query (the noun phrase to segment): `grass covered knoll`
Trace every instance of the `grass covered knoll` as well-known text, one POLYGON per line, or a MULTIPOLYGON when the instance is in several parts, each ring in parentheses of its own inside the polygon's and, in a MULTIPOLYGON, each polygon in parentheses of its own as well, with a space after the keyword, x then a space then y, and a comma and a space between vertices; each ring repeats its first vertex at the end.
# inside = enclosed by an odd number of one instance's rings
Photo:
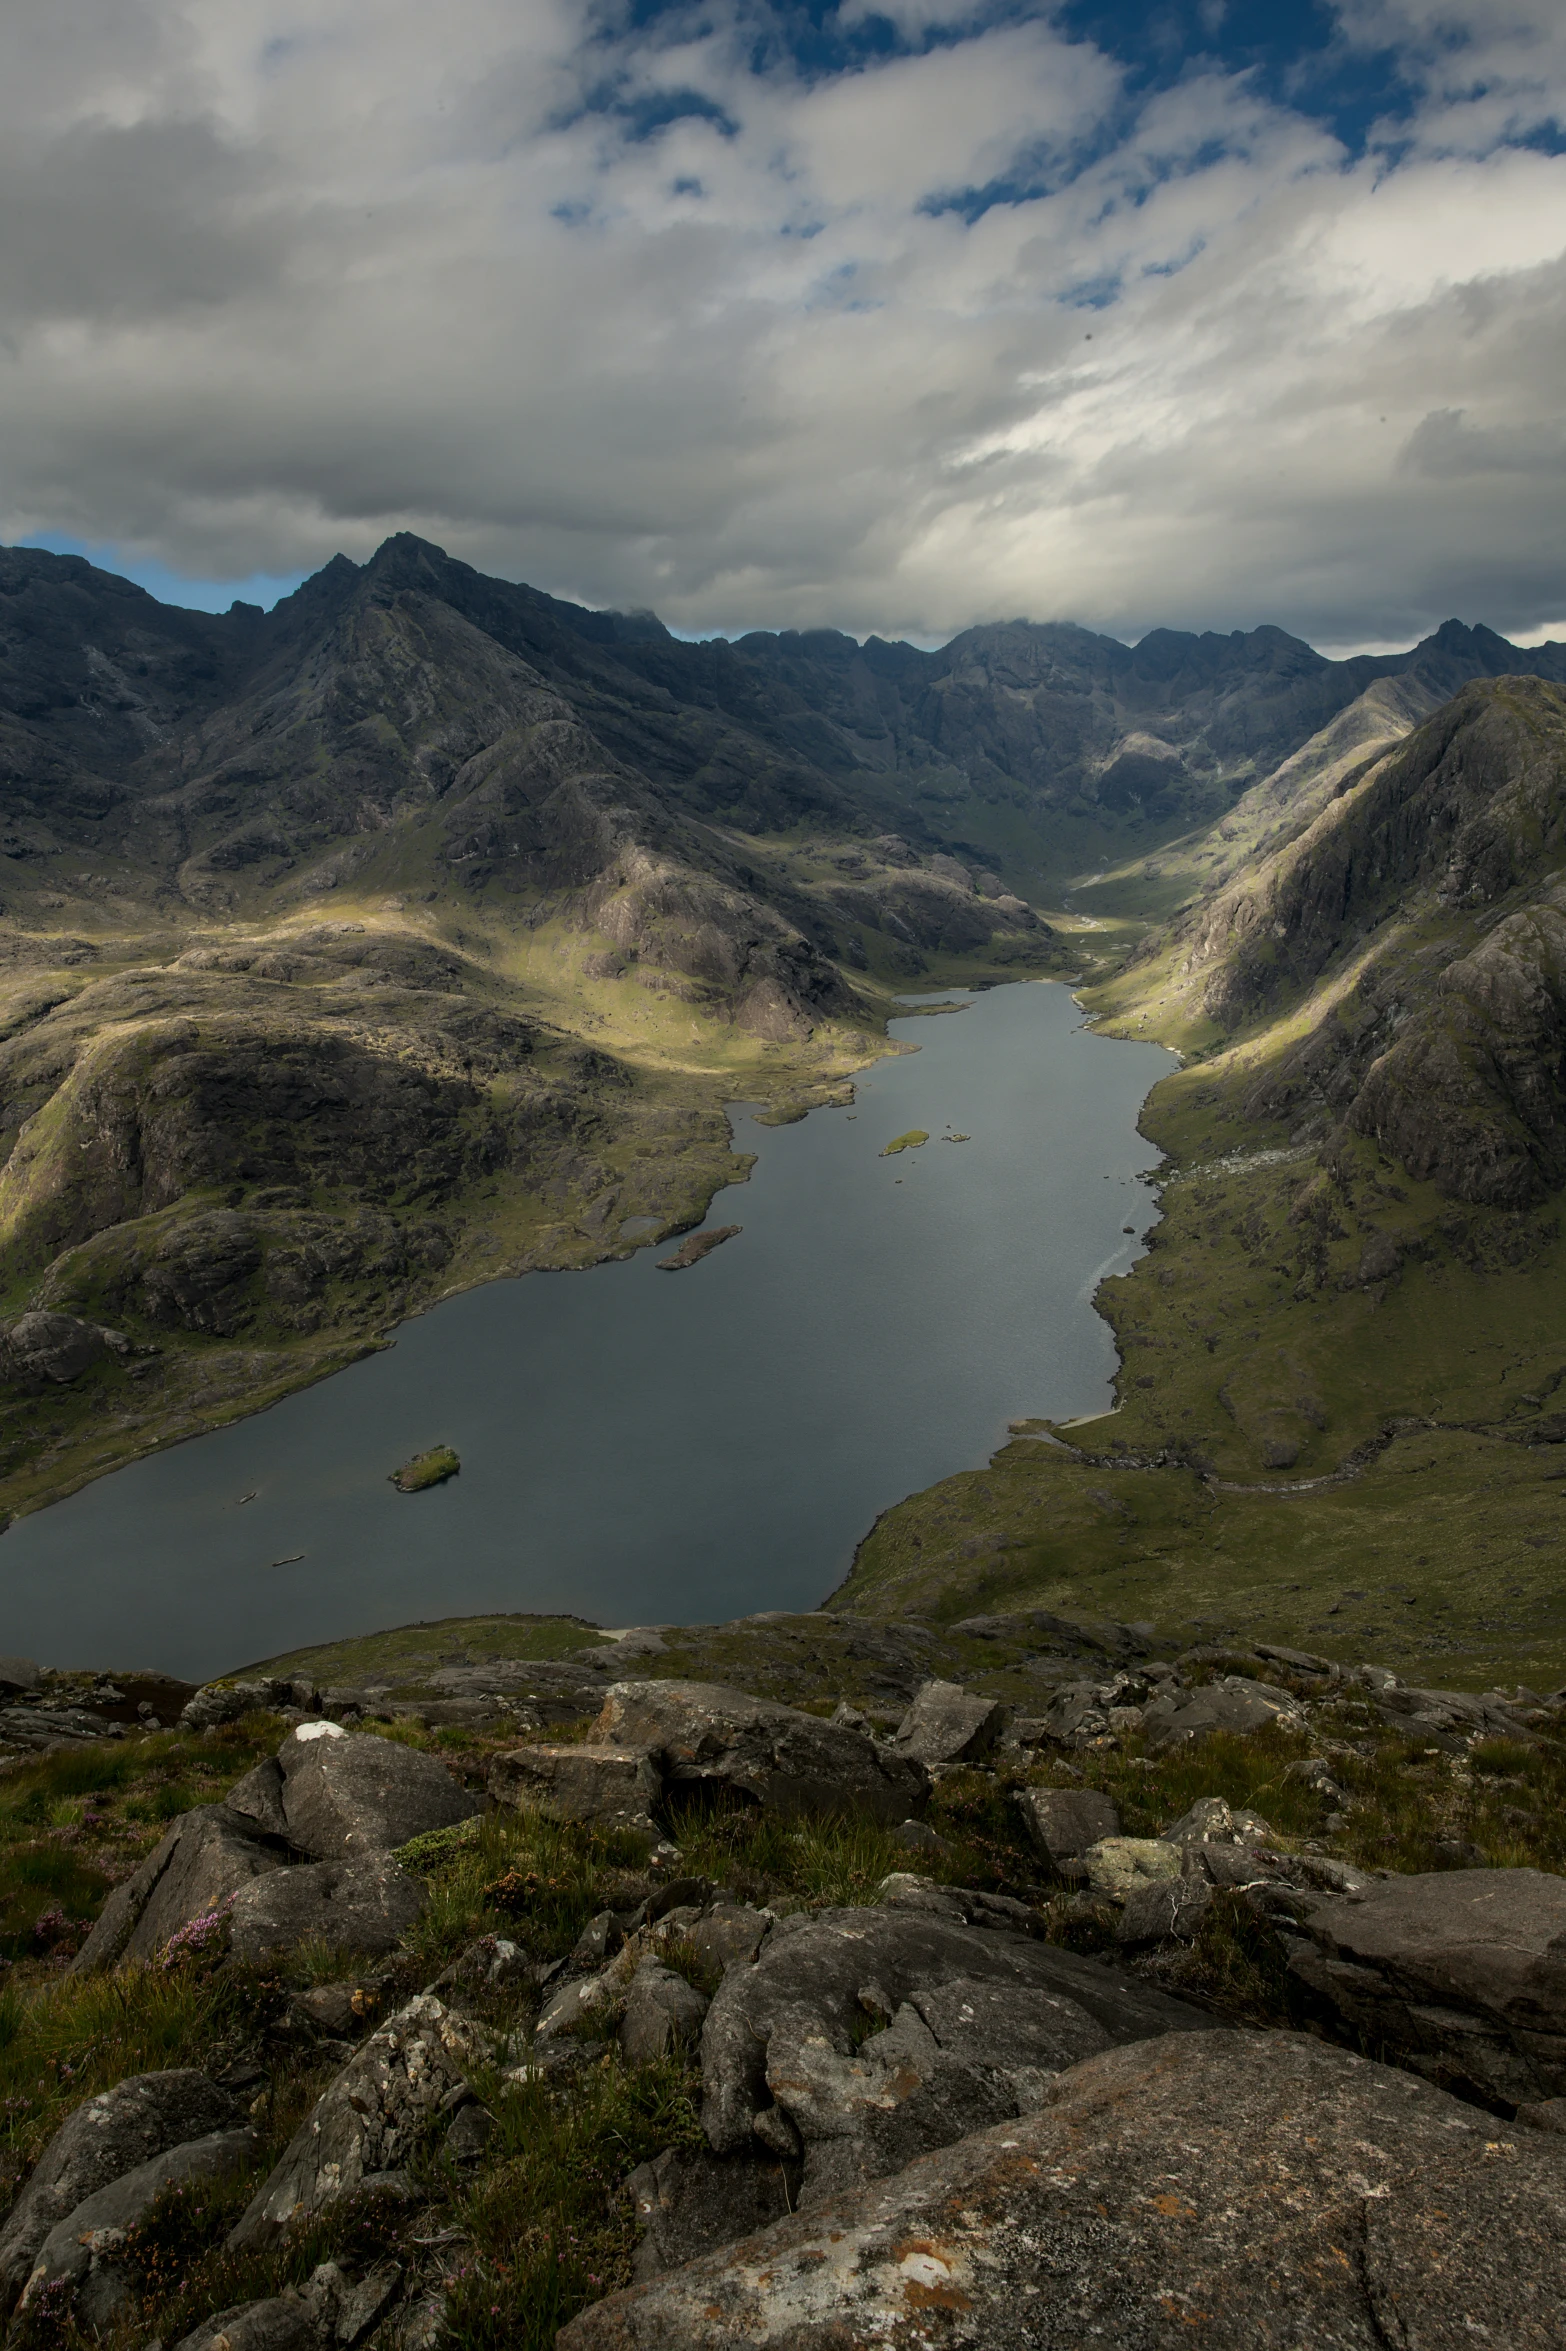
MULTIPOLYGON (((328 2258, 362 2274, 380 2260, 398 2261, 417 2290, 444 2293, 449 2341, 472 2351, 545 2351, 572 2312, 627 2280, 634 2234, 624 2183, 634 2166, 670 2145, 698 2143, 699 2077, 689 2048, 643 2066, 626 2063, 615 2046, 544 2078, 515 2076, 538 1994, 530 1978, 492 1989, 454 1962, 486 1936, 517 1942, 538 1967, 566 1954, 591 1918, 633 1908, 654 1884, 638 1841, 501 1811, 419 1841, 401 1857, 427 1883, 427 1909, 398 1952, 371 1965, 313 1946, 266 1970, 235 1967, 216 1936, 152 1964, 82 1981, 61 1974, 68 1937, 14 1955, 0 2000, 0 2148, 15 2183, 75 2102, 133 2071, 191 2063, 241 2087, 264 2145, 249 2175, 165 2198, 128 2244, 138 2309, 108 2341, 112 2351, 178 2339, 211 2311, 300 2282, 328 2258), (435 1978, 490 2034, 493 2054, 471 2077, 496 2126, 477 2164, 457 2165, 434 2130, 411 2161, 412 2207, 350 2197, 265 2252, 228 2255, 222 2238, 257 2183, 349 2051, 305 2016, 296 1996, 338 1983, 356 1992, 353 2040, 435 1978)), ((1098 1786, 1113 1796, 1128 1834, 1156 1833, 1208 1794, 1263 1813, 1278 1844, 1392 1869, 1440 1867, 1454 1839, 1473 1860, 1559 1869, 1566 1860, 1566 1749, 1556 1737, 1432 1749, 1383 1728, 1362 1694, 1349 1690, 1315 1712, 1310 1739, 1276 1730, 1149 1756, 1138 1732, 1071 1752, 1004 1747, 989 1768, 956 1770, 940 1780, 929 1819, 943 1846, 918 1864, 938 1880, 1005 1893, 1038 1907, 1048 1937, 1090 1951, 1108 1944, 1113 1916, 1066 1883, 1024 1838, 1012 1794, 1026 1785, 1098 1786), (1308 1754, 1325 1756, 1348 1803, 1341 1814, 1289 1767, 1308 1754)), ((170 1733, 42 1759, 0 1781, 0 1901, 25 1904, 40 1850, 119 1876, 178 1804, 214 1796, 283 1734, 281 1719, 258 1715, 197 1739, 170 1733)), ((884 1879, 910 1858, 892 1835, 862 1822, 726 1812, 681 1816, 679 1870, 779 1912, 877 1902, 884 1879)), ((1158 1979, 1226 2015, 1272 2025, 1299 2021, 1275 1932, 1236 1895, 1216 1896, 1195 1943, 1142 1963, 1158 1979)), ((471 1785, 515 1730, 425 1732, 405 1722, 380 1731, 435 1749, 471 1785)), ((86 2351, 87 2339, 56 2309, 19 2329, 21 2351, 86 2351)), ((1184 1668, 1190 1681, 1233 1664, 1296 1688, 1287 1672, 1217 1655, 1184 1668)), ((778 1655, 762 1644, 749 1677, 735 1648, 735 1678, 771 1680, 778 1655)), ((677 1944, 667 1956, 688 1973, 697 1962, 677 1944)), ((822 1705, 845 1693, 817 1681, 822 1705)))
POLYGON ((445 1482, 459 1473, 461 1464, 458 1455, 450 1445, 442 1444, 431 1448, 413 1457, 391 1476, 391 1482, 403 1493, 414 1493, 426 1490, 445 1482))

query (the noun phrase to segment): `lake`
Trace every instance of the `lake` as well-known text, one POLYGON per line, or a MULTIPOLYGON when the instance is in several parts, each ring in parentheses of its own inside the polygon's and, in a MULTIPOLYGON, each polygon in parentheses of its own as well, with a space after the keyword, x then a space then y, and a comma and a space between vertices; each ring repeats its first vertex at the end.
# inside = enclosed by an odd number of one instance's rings
POLYGON ((1090 1305, 1098 1280, 1132 1262, 1153 1204, 1136 1178, 1159 1158, 1134 1123, 1146 1092, 1173 1064, 1164 1049, 1092 1036, 1065 986, 1029 981, 982 993, 955 1012, 894 1022, 918 1053, 879 1062, 856 1081, 857 1103, 775 1129, 734 1108, 735 1148, 760 1154, 749 1181, 719 1193, 706 1222, 744 1229, 688 1272, 656 1270, 674 1243, 583 1272, 535 1273, 468 1291, 399 1328, 394 1346, 248 1420, 141 1461, 16 1524, 0 1538, 3 1645, 50 1664, 163 1668, 195 1679, 326 1638, 465 1612, 561 1609, 615 1624, 720 1620, 764 1609, 813 1608, 840 1581, 877 1513, 912 1491, 987 1460, 1015 1416, 1071 1417, 1107 1407, 1116 1359, 1109 1331, 1090 1305), (462 1474, 442 1487, 403 1497, 387 1481, 401 1461, 439 1441, 458 1449, 462 1474), (883 1146, 913 1127, 931 1140, 887 1159, 883 1146))

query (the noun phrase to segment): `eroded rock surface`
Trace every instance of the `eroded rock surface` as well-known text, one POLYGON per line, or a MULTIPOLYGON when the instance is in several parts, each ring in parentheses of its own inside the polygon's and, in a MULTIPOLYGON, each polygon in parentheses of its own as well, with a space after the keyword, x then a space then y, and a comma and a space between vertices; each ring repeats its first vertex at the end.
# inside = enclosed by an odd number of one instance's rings
POLYGON ((490 1766, 489 1789, 497 1804, 532 1807, 552 1818, 655 1833, 651 1814, 662 1793, 662 1776, 646 1753, 635 1748, 583 1744, 575 1746, 524 1746, 496 1756, 490 1766))
POLYGON ((1059 2078, 1047 2104, 596 2305, 560 2331, 559 2351, 846 2351, 920 2345, 943 2351, 1026 2351, 1100 2343, 1120 2351, 1170 2351, 1198 2340, 1216 2351, 1389 2351, 1471 2351, 1475 2342, 1556 2351, 1566 2279, 1566 2142, 1543 2132, 1497 2139, 1491 2119, 1408 2076, 1293 2034, 1188 2033, 1106 2051, 1059 2078))
POLYGON ((1566 2095, 1566 1878, 1529 1868, 1465 1870, 1379 1879, 1355 1894, 1316 1903, 1302 1922, 1310 1943, 1295 1948, 1292 1970, 1350 2032, 1363 2033, 1413 2072, 1501 2109, 1566 2095))
POLYGON ((125 2232, 138 2226, 167 2188, 236 2172, 255 2159, 260 2145, 248 2125, 222 2129, 173 2146, 92 2193, 55 2225, 43 2242, 25 2286, 19 2308, 27 2311, 48 2288, 68 2288, 76 2298, 78 2316, 89 2326, 104 2327, 130 2306, 131 2290, 116 2256, 125 2232))
POLYGON ((880 1749, 865 1732, 714 1684, 651 1680, 616 1684, 606 1695, 595 1729, 602 1743, 648 1751, 662 1771, 671 1800, 707 1793, 728 1796, 786 1813, 862 1813, 892 1824, 924 1809, 930 1784, 922 1763, 880 1749))
POLYGON ((475 2029, 430 1994, 415 1997, 370 2038, 325 2091, 228 2237, 232 2250, 262 2243, 291 2223, 305 2219, 377 2175, 394 2172, 404 2164, 448 2096, 464 2082, 464 2071, 481 2053, 475 2029))
POLYGON ((344 1733, 325 1723, 301 1725, 283 1744, 278 1757, 283 1783, 281 1798, 291 1844, 316 1860, 336 1861, 395 1850, 416 1836, 456 1824, 482 1810, 482 1800, 464 1791, 435 1758, 390 1739, 344 1733))
POLYGON ((633 2172, 626 2185, 642 2233, 633 2262, 637 2278, 654 2277, 789 2215, 798 2199, 798 2167, 763 2151, 721 2159, 704 2149, 671 2148, 633 2172))
POLYGON ((973 1694, 954 1681, 932 1681, 924 1685, 896 1732, 893 1744, 898 1753, 930 1767, 977 1761, 993 1749, 1005 1723, 1006 1710, 999 1702, 973 1694))
POLYGON ((131 2076, 76 2108, 47 2145, 12 2208, 0 2237, 0 2280, 13 2296, 24 2284, 49 2233, 92 2195, 171 2148, 232 2126, 237 2118, 233 2099, 199 2070, 183 2068, 131 2076))
POLYGON ((925 1912, 882 1908, 801 1913, 774 1926, 753 1966, 733 1969, 715 1997, 702 2035, 703 2128, 718 2154, 752 2151, 757 2140, 774 2152, 803 2155, 806 2200, 846 2180, 891 2170, 925 2150, 1037 2104, 1047 2078, 1117 2040, 1207 2024, 1201 2013, 1089 1960, 1004 1929, 974 1927, 925 1912))

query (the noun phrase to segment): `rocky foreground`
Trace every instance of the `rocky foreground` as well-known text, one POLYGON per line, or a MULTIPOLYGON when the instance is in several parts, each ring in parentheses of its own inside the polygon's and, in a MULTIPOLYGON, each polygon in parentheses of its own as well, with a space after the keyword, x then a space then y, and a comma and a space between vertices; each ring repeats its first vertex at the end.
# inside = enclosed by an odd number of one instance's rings
POLYGON ((0 2280, 16 2341, 235 2351, 559 2342, 562 2351, 680 2351, 681 2346, 1405 2346, 1559 2344, 1566 2263, 1566 1876, 1520 1858, 1557 1835, 1566 1693, 1428 1691, 1287 1649, 1159 1655, 1144 1627, 1074 1625, 1036 1614, 935 1629, 783 1619, 592 1640, 556 1660, 462 1658, 416 1684, 325 1688, 300 1673, 208 1685, 44 1675, 12 1659, 1 1722, 16 1882, 56 1838, 121 1840, 116 1882, 90 1922, 62 1919, 12 1964, 7 2122, 15 2193, 0 2234, 0 2280), (771 1693, 808 1672, 826 1640, 852 1692, 771 1693), (728 1660, 728 1684, 671 1671, 702 1651, 728 1660), (166 1785, 207 1797, 174 1811, 166 1785))

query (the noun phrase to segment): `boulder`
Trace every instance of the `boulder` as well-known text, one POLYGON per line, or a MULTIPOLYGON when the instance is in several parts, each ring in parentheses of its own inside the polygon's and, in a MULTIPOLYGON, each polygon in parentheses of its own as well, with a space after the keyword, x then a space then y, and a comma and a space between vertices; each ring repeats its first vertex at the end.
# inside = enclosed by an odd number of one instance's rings
POLYGON ((1166 1941, 1188 1941, 1194 1938, 1213 1897, 1214 1887, 1208 1879, 1184 1877, 1145 1881, 1128 1892, 1115 1928, 1115 1945, 1128 1948, 1166 1941))
POLYGON ((231 2306, 203 2321, 174 2347, 174 2351, 321 2351, 322 2338, 313 2310, 295 2294, 284 2295, 231 2306))
POLYGON ((129 2077, 77 2107, 48 2143, 11 2210, 0 2236, 0 2276, 9 2297, 22 2288, 49 2233, 91 2195, 168 2149, 232 2125, 236 2118, 234 2101, 198 2069, 177 2069, 129 2077))
POLYGON ((318 1939, 341 1950, 370 1954, 392 1951, 422 1911, 425 1897, 420 1882, 385 1855, 371 1855, 356 1860, 307 1864, 275 1871, 244 1886, 234 1895, 228 1911, 231 1952, 239 1959, 256 1962, 308 1939, 318 1939))
POLYGON ((1172 1692, 1152 1698, 1143 1712, 1143 1724, 1155 1752, 1217 1732, 1249 1734, 1272 1725, 1301 1731, 1307 1723, 1302 1704, 1287 1691, 1233 1674, 1194 1690, 1172 1692))
POLYGON ((753 1960, 774 1918, 771 1912, 719 1899, 704 1910, 699 1917, 683 1928, 684 1938, 706 1966, 721 1974, 732 1966, 753 1960))
POLYGON ((121 1336, 63 1313, 34 1309, 0 1331, 0 1356, 6 1376, 34 1390, 43 1383, 68 1384, 111 1353, 128 1352, 127 1343, 121 1336))
POLYGON ((384 2258, 357 2280, 333 2261, 319 2263, 303 2286, 292 2290, 310 2313, 324 2351, 331 2345, 343 2351, 362 2342, 395 2299, 404 2275, 400 2263, 384 2258))
POLYGON ((931 1680, 921 1688, 891 1741, 895 1752, 930 1767, 975 1761, 993 1750, 1006 1722, 1006 1710, 999 1702, 969 1693, 958 1683, 931 1680))
POLYGON ((1258 1642, 1255 1646, 1255 1654, 1260 1658, 1280 1665, 1297 1674, 1319 1676, 1329 1681, 1341 1678, 1342 1669, 1332 1661, 1313 1653, 1302 1652, 1288 1646, 1258 1642))
POLYGON ((641 2232, 632 2267, 637 2279, 651 2278, 787 2216, 794 2208, 798 2191, 798 2168, 759 2150, 720 2159, 705 2149, 672 2148, 634 2170, 626 2184, 641 2232))
POLYGON ((239 1719, 252 1712, 271 1712, 300 1702, 297 1683, 272 1677, 248 1677, 242 1680, 224 1681, 200 1687, 185 1704, 179 1716, 180 1727, 188 1730, 205 1731, 239 1719))
POLYGON ((556 1820, 580 1822, 603 1828, 658 1834, 651 1815, 662 1794, 662 1777, 647 1752, 624 1746, 582 1745, 578 1746, 524 1746, 497 1754, 491 1762, 488 1784, 493 1801, 508 1808, 528 1807, 556 1820))
POLYGON ((37 1689, 42 1681, 41 1670, 34 1661, 13 1655, 0 1656, 0 1692, 9 1695, 37 1689))
POLYGON ((923 1810, 930 1788, 923 1764, 880 1748, 866 1733, 714 1684, 651 1680, 617 1684, 608 1692, 595 1728, 600 1742, 649 1751, 663 1774, 668 1796, 688 1798, 706 1792, 790 1814, 862 1813, 891 1825, 923 1810))
POLYGON ((1151 1882, 1179 1878, 1182 1872, 1181 1849, 1160 1838, 1145 1839, 1120 1836, 1102 1838, 1082 1856, 1089 1883, 1095 1892, 1114 1902, 1124 1902, 1133 1891, 1151 1882))
POLYGON ((952 1850, 948 1841, 940 1836, 927 1822, 911 1819, 900 1824, 890 1832, 892 1841, 912 1853, 933 1861, 947 1858, 952 1850))
POLYGON ((300 1724, 279 1749, 283 1806, 290 1842, 316 1860, 331 1861, 393 1851, 417 1836, 458 1823, 485 1809, 481 1799, 462 1789, 447 1770, 431 1756, 390 1739, 348 1733, 326 1722, 300 1724))
POLYGON ((920 2344, 932 2351, 1012 2351, 1097 2344, 1125 2351, 1171 2351, 1196 2339, 1210 2351, 1333 2346, 1336 2351, 1468 2351, 1475 2342, 1532 2351, 1558 2346, 1566 2273, 1566 2144, 1541 2132, 1499 2142, 1489 2119, 1413 2078, 1295 2034, 1186 2033, 1101 2053, 1060 2078, 1046 2107, 978 2134, 589 2308, 559 2332, 558 2351, 851 2351, 920 2344))
POLYGON ((284 1782, 281 1766, 275 1757, 267 1757, 231 1787, 223 1799, 224 1809, 252 1825, 255 1833, 277 1839, 282 1846, 289 1844, 288 1827, 283 1801, 284 1782))
POLYGON ((618 2003, 619 1991, 600 1974, 571 1980, 554 1986, 545 1999, 535 2026, 536 2038, 546 2040, 560 2035, 573 2034, 588 2024, 604 2022, 603 2013, 618 2003))
POLYGON ((130 2288, 114 2258, 127 2231, 136 2227, 167 2188, 188 2182, 215 2178, 253 2162, 260 2148, 254 2132, 243 2126, 221 2129, 165 2150, 87 2197, 53 2227, 40 2248, 22 2293, 19 2309, 25 2312, 49 2286, 64 2287, 76 2297, 78 2317, 89 2326, 103 2329, 130 2300, 130 2288))
POLYGON ((1039 1852, 1053 1864, 1078 1857, 1101 1839, 1119 1837, 1120 1819, 1112 1799, 1095 1789, 1026 1788, 1017 1792, 1016 1803, 1029 1835, 1039 1852))
POLYGON ((620 2047, 631 2063, 646 2063, 697 2037, 710 2004, 706 1996, 654 1957, 642 1959, 630 1983, 619 2033, 620 2047))
POLYGON ((178 1930, 222 1910, 235 1895, 254 1880, 282 1869, 288 1851, 265 1839, 255 1821, 216 1805, 199 1807, 178 1817, 130 1879, 115 1888, 70 1966, 73 1973, 97 1972, 127 1961, 152 1961, 178 1930))
POLYGON ((731 1970, 713 2001, 702 2036, 703 2128, 717 2154, 753 2151, 757 2139, 773 2153, 803 2154, 806 2201, 849 2177, 873 2175, 1037 2102, 1047 2077, 1117 2040, 1209 2023, 1199 2012, 1079 1956, 998 1927, 976 1928, 920 1911, 858 1908, 796 1915, 774 1926, 754 1967, 731 1970))
POLYGON ((429 1994, 417 1995, 366 2042, 324 2092, 226 2240, 231 2251, 265 2244, 290 2223, 306 2220, 339 2197, 363 2187, 370 2177, 398 2170, 416 2149, 449 2095, 465 2082, 465 2070, 484 2056, 477 2029, 429 1994))
POLYGON ((1213 1796, 1199 1799, 1178 1819, 1160 1832, 1161 1839, 1175 1845, 1243 1844, 1250 1845, 1266 1843, 1273 1835, 1271 1825, 1259 1815, 1244 1809, 1235 1812, 1223 1798, 1213 1796))
POLYGON ((468 2102, 460 2107, 446 2131, 444 2145, 446 2154, 459 2165, 480 2162, 493 2136, 495 2125, 494 2117, 486 2108, 476 2102, 468 2102))
POLYGON ((1504 2111, 1566 2094, 1566 1877, 1525 1868, 1477 1869, 1382 1878, 1360 1893, 1313 1903, 1301 1921, 1307 1941, 1290 1954, 1293 1972, 1345 2027, 1432 2082, 1504 2111))
POLYGON ((1423 1733, 1435 1740, 1454 1736, 1464 1742, 1474 1736, 1507 1737, 1523 1743, 1532 1742, 1532 1733, 1516 1711, 1492 1693, 1481 1696, 1464 1692, 1423 1690, 1394 1683, 1378 1692, 1379 1710, 1388 1722, 1413 1734, 1423 1733))

